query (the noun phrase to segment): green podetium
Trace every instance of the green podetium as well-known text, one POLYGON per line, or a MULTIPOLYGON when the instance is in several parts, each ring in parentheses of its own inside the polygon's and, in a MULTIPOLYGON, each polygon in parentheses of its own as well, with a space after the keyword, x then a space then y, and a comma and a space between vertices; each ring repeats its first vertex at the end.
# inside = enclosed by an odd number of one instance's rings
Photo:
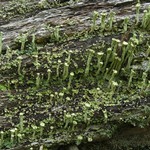
POLYGON ((94 50, 90 49, 89 48, 89 52, 88 59, 86 65, 85 73, 84 76, 87 77, 89 75, 90 65, 93 55, 95 52, 94 50))
POLYGON ((99 74, 102 67, 103 63, 101 60, 101 59, 104 54, 103 52, 98 52, 97 55, 97 60, 98 58, 97 65, 98 71, 97 69, 96 75, 98 75, 99 74))
POLYGON ((146 88, 147 83, 146 85, 147 81, 147 73, 145 72, 143 72, 142 79, 143 80, 142 83, 142 89, 141 87, 142 91, 146 88))
POLYGON ((2 130, 0 133, 0 149, 2 147, 4 140, 4 132, 2 130))
POLYGON ((115 12, 111 11, 109 15, 109 30, 112 30, 112 26, 114 19, 115 12))
POLYGON ((68 89, 70 89, 73 77, 74 77, 74 73, 72 71, 69 76, 68 89))
POLYGON ((128 43, 125 41, 123 41, 122 46, 122 50, 121 63, 122 65, 124 63, 125 55, 126 57, 128 43))
POLYGON ((128 87, 130 87, 132 82, 133 77, 135 73, 136 72, 132 69, 131 68, 130 77, 128 83, 128 87))
POLYGON ((61 63, 61 60, 58 60, 56 71, 56 76, 59 77, 59 71, 61 63))
POLYGON ((111 86, 110 99, 111 100, 113 95, 114 95, 116 88, 118 85, 118 83, 114 81, 111 81, 111 86))
POLYGON ((136 24, 140 23, 139 22, 140 9, 141 5, 140 3, 137 3, 135 7, 136 7, 136 24))
POLYGON ((105 13, 101 13, 101 31, 104 31, 105 29, 105 22, 107 14, 105 13))
POLYGON ((68 76, 69 65, 66 61, 64 64, 63 76, 63 80, 65 80, 68 76))
POLYGON ((15 133, 15 129, 11 129, 10 131, 11 135, 10 140, 11 144, 14 144, 15 133))
POLYGON ((112 84, 112 80, 113 82, 115 75, 119 72, 117 70, 113 70, 112 76, 111 77, 109 81, 109 88, 110 88, 112 84))
POLYGON ((47 82, 49 83, 51 76, 51 70, 49 68, 47 71, 48 75, 47 76, 47 82))
POLYGON ((96 11, 93 12, 93 16, 92 20, 93 22, 91 28, 92 33, 95 29, 96 31, 96 20, 98 19, 99 13, 96 11))
POLYGON ((36 82, 36 88, 39 88, 40 84, 40 73, 37 73, 36 82))
POLYGON ((45 127, 45 123, 44 122, 40 122, 40 137, 42 137, 44 128, 45 127))
POLYGON ((107 65, 107 64, 112 52, 112 49, 110 48, 108 48, 107 51, 105 62, 103 68, 103 72, 104 72, 107 65))
POLYGON ((22 58, 23 60, 22 56, 20 56, 16 59, 18 59, 18 74, 21 75, 21 68, 22 58))
POLYGON ((0 32, 0 56, 2 52, 2 45, 3 47, 2 40, 2 32, 0 32))
POLYGON ((127 16, 124 20, 123 25, 123 30, 125 33, 128 29, 129 18, 127 16))
POLYGON ((23 132, 24 126, 24 122, 23 124, 24 120, 24 114, 22 113, 20 113, 19 116, 20 121, 19 126, 20 132, 23 132))

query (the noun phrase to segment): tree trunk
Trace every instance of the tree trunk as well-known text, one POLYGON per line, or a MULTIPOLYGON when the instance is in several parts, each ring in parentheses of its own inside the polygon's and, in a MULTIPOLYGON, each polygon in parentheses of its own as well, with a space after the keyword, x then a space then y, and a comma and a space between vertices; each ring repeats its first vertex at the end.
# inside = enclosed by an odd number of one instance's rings
POLYGON ((92 1, 70 1, 64 0, 56 1, 42 0, 44 1, 34 0, 21 0, 17 3, 12 0, 0 0, 0 78, 0 148, 13 150, 28 149, 63 149, 90 149, 89 143, 99 142, 91 146, 98 149, 98 144, 102 149, 139 148, 149 146, 150 135, 149 131, 150 97, 150 4, 147 0, 141 0, 140 3, 132 0, 92 1))

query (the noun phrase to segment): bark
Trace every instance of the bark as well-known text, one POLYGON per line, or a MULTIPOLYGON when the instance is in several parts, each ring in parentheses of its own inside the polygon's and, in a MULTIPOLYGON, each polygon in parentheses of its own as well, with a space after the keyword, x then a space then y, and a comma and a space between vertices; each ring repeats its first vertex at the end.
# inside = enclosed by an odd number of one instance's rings
MULTIPOLYGON (((59 149, 62 145, 76 145, 80 144, 79 149, 87 149, 81 144, 94 142, 106 143, 105 147, 110 146, 118 149, 121 147, 134 147, 133 142, 137 147, 144 146, 149 146, 149 124, 150 120, 149 116, 150 110, 149 106, 150 102, 150 61, 148 49, 150 42, 150 26, 142 26, 143 11, 149 8, 150 3, 145 0, 141 0, 139 16, 139 22, 136 24, 136 6, 137 2, 133 0, 91 1, 57 1, 44 1, 34 0, 20 1, 17 3, 11 0, 8 1, 0 0, 0 30, 2 33, 2 52, 0 60, 0 129, 4 134, 4 140, 1 139, 1 149, 5 149, 16 150, 33 148, 38 150, 42 146, 53 149, 59 149), (97 52, 104 52, 103 61, 105 64, 107 55, 107 48, 111 47, 113 38, 120 40, 116 53, 119 58, 122 58, 123 41, 129 42, 136 33, 137 44, 135 41, 135 49, 131 66, 128 67, 130 55, 126 55, 126 61, 121 64, 121 69, 119 69, 115 80, 119 85, 112 95, 108 86, 113 73, 113 61, 109 59, 107 64, 96 77, 97 63, 97 52), (69 66, 69 72, 75 72, 72 81, 68 75, 65 79, 64 70, 64 65, 66 62, 69 66), (89 49, 95 50, 90 63, 90 69, 86 76, 86 70, 88 65, 89 49), (105 21, 106 25, 104 30, 101 29, 102 26, 100 17, 103 12, 108 13, 105 21), (113 27, 109 30, 109 22, 110 12, 115 12, 113 27), (136 73, 131 80, 133 80, 129 86, 130 70, 133 69, 136 73), (123 24, 126 17, 130 17, 126 32, 123 24), (110 69, 106 79, 102 80, 106 72, 106 67, 110 69), (23 113, 23 131, 21 128, 21 113, 23 113), (99 12, 94 25, 94 13, 99 12), (48 78, 48 68, 51 72, 50 82, 48 78), (144 139, 138 144, 140 137, 144 139), (16 131, 9 131, 16 128, 16 131), (70 79, 72 84, 69 86, 70 79)), ((79 148, 74 146, 74 150, 79 148)))

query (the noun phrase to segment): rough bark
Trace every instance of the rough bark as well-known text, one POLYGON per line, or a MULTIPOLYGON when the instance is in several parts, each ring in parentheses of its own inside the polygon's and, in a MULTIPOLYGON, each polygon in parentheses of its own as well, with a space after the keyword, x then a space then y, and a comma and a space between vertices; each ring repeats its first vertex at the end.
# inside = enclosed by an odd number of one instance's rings
POLYGON ((1 148, 4 149, 16 150, 33 148, 38 149, 43 146, 53 150, 61 147, 61 145, 80 144, 79 148, 83 149, 87 146, 82 146, 82 143, 107 141, 107 145, 118 149, 121 147, 133 147, 134 142, 137 147, 144 146, 150 146, 148 141, 150 137, 149 129, 150 99, 150 52, 147 50, 150 44, 150 26, 142 26, 143 11, 147 9, 150 4, 147 0, 141 0, 139 16, 139 23, 136 22, 136 2, 132 0, 92 1, 67 2, 61 1, 46 1, 40 2, 36 0, 31 2, 30 0, 17 2, 0 0, 0 5, 0 30, 2 33, 2 52, 0 60, 0 128, 4 135, 4 141, 1 137, 1 148), (123 52, 123 41, 129 42, 133 36, 138 42, 137 44, 135 40, 135 49, 132 63, 129 67, 129 57, 131 56, 126 54, 126 61, 122 62, 121 67, 118 71, 117 75, 113 80, 119 84, 117 90, 112 94, 113 87, 110 81, 113 73, 113 69, 117 70, 114 65, 112 60, 108 60, 108 64, 102 69, 98 75, 95 75, 97 71, 97 52, 105 52, 102 60, 105 64, 107 57, 107 48, 111 47, 113 38, 121 40, 117 47, 116 55, 121 59, 123 52), (69 73, 74 72, 74 79, 69 87, 69 75, 64 78, 64 67, 65 61, 69 66, 69 73), (90 54, 89 48, 95 51, 91 59, 89 72, 86 74, 87 61, 90 54), (109 22, 110 12, 115 12, 113 27, 109 31, 109 22), (103 12, 107 13, 105 29, 102 31, 101 16, 103 12), (126 17, 130 17, 126 32, 123 24, 126 17), (129 82, 132 68, 135 72, 130 86, 129 82), (47 82, 48 78, 48 68, 51 72, 51 80, 47 82), (23 113, 23 132, 21 128, 21 113, 23 113), (110 69, 105 79, 106 67, 110 69), (98 11, 98 15, 94 23, 94 16, 98 11), (142 143, 135 142, 143 137, 142 143), (16 128, 16 131, 9 131, 16 128), (25 40, 24 44, 20 40, 25 40), (60 59, 60 67, 58 61, 60 59), (107 88, 108 84, 111 87, 107 88), (35 35, 35 42, 33 39, 35 35))

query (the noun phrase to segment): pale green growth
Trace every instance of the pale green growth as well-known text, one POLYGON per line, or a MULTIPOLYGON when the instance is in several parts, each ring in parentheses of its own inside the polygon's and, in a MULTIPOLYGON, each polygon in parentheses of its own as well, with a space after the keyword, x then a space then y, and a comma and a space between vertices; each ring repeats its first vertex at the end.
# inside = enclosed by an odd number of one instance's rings
POLYGON ((115 12, 111 11, 109 15, 109 30, 112 30, 113 21, 114 21, 115 12))
POLYGON ((2 40, 2 32, 0 32, 0 56, 2 52, 2 45, 3 47, 2 40))
POLYGON ((63 80, 65 80, 68 76, 68 74, 69 66, 67 62, 65 62, 64 65, 63 76, 63 80))
POLYGON ((54 94, 50 94, 50 101, 51 105, 54 97, 54 94))
POLYGON ((40 73, 37 73, 36 80, 36 88, 39 88, 40 84, 40 73))
POLYGON ((59 95, 59 98, 60 102, 63 102, 63 99, 64 93, 61 92, 57 95, 59 95))
POLYGON ((68 54, 67 63, 70 64, 71 60, 71 54, 74 52, 71 50, 69 50, 68 54))
POLYGON ((109 59, 112 52, 112 50, 113 49, 109 48, 108 47, 106 57, 103 69, 103 73, 104 72, 107 65, 109 59))
POLYGON ((128 29, 129 18, 127 16, 124 20, 123 25, 123 30, 125 33, 128 29))
POLYGON ((133 58, 134 55, 133 50, 129 50, 128 53, 128 60, 127 64, 126 69, 129 70, 132 62, 133 58))
POLYGON ((66 114, 64 117, 65 124, 64 128, 67 128, 71 120, 71 116, 72 118, 71 114, 66 114))
POLYGON ((108 70, 108 68, 107 67, 104 75, 103 78, 104 81, 107 77, 109 68, 108 70))
POLYGON ((142 19, 142 27, 145 29, 150 29, 150 18, 149 20, 150 16, 150 8, 149 6, 149 10, 144 10, 144 15, 142 19))
POLYGON ((76 144, 79 145, 83 139, 83 136, 79 135, 78 134, 76 144))
POLYGON ((34 64, 36 68, 37 71, 39 69, 40 63, 38 61, 38 55, 33 56, 35 57, 35 61, 34 64))
POLYGON ((132 69, 131 68, 130 77, 128 83, 128 87, 130 87, 132 82, 133 77, 135 73, 136 72, 132 69))
POLYGON ((74 73, 72 71, 69 76, 68 89, 70 89, 73 77, 74 77, 74 73))
POLYGON ((150 46, 148 46, 148 48, 146 52, 146 53, 147 58, 150 54, 150 46))
POLYGON ((22 139, 22 134, 18 133, 17 135, 18 143, 20 143, 22 139))
POLYGON ((118 39, 112 38, 111 48, 113 51, 113 53, 116 53, 118 46, 121 41, 118 39))
POLYGON ((140 23, 139 22, 140 9, 141 5, 142 4, 138 3, 136 5, 136 24, 140 23))
POLYGON ((114 81, 112 81, 111 84, 111 89, 110 96, 110 100, 111 100, 113 95, 114 95, 116 88, 117 86, 118 88, 118 83, 114 81))
POLYGON ((84 76, 87 77, 89 75, 90 65, 94 52, 95 54, 94 50, 90 49, 89 48, 89 52, 88 59, 86 65, 85 73, 84 76))
POLYGON ((88 142, 92 142, 93 140, 93 138, 92 137, 88 137, 88 142))
POLYGON ((49 68, 47 71, 48 74, 47 79, 48 84, 49 83, 51 76, 51 70, 49 68))
POLYGON ((104 115, 104 123, 107 123, 108 119, 108 116, 106 108, 105 110, 102 110, 102 111, 104 115))
POLYGON ((21 68, 22 58, 23 60, 22 56, 18 56, 17 60, 18 58, 18 74, 21 75, 21 68))
POLYGON ((35 140, 35 135, 38 128, 36 125, 31 125, 31 126, 33 130, 32 139, 35 140))
POLYGON ((56 69, 56 76, 59 77, 59 71, 61 63, 61 60, 58 60, 57 66, 56 69))
POLYGON ((2 147, 4 140, 4 132, 2 130, 0 133, 0 149, 2 147))
POLYGON ((96 31, 96 26, 97 28, 96 23, 97 18, 98 20, 99 14, 97 11, 94 11, 93 14, 92 23, 93 21, 91 28, 92 33, 95 29, 96 31))
POLYGON ((147 73, 150 69, 150 57, 148 57, 148 63, 146 71, 147 73))
POLYGON ((47 62, 50 63, 51 63, 51 53, 49 52, 45 53, 47 54, 47 62))
POLYGON ((113 70, 113 69, 119 71, 121 67, 121 59, 118 57, 116 55, 112 63, 111 64, 110 68, 109 69, 111 73, 113 70))
POLYGON ((142 79, 143 80, 142 83, 142 89, 143 91, 146 87, 147 83, 147 73, 145 72, 143 72, 142 79))
POLYGON ((21 51, 24 51, 25 49, 25 44, 27 40, 28 34, 23 34, 19 36, 19 41, 21 44, 21 51))
POLYGON ((127 48, 128 44, 126 41, 123 41, 122 46, 122 53, 121 60, 121 64, 124 62, 125 56, 127 52, 127 48))
POLYGON ((117 70, 113 70, 113 72, 109 81, 109 89, 111 85, 114 79, 114 78, 118 72, 117 70))
POLYGON ((10 130, 11 135, 10 140, 11 144, 14 144, 15 132, 15 130, 13 129, 10 130))
POLYGON ((24 114, 22 113, 20 113, 19 116, 20 121, 19 126, 20 132, 23 132, 24 126, 24 114))
POLYGON ((53 28, 53 32, 51 36, 51 37, 54 41, 59 42, 61 38, 60 33, 60 27, 59 26, 55 26, 57 27, 53 28))
POLYGON ((35 34, 33 34, 32 37, 32 48, 35 52, 37 50, 35 42, 35 34))
POLYGON ((97 76, 99 74, 102 67, 103 63, 101 60, 101 59, 104 54, 103 52, 98 52, 97 55, 97 60, 98 58, 97 65, 97 69, 98 67, 96 74, 97 76))
POLYGON ((101 13, 101 30, 104 31, 105 29, 105 22, 107 14, 105 13, 101 13))
POLYGON ((73 124, 72 129, 73 131, 76 125, 77 125, 77 121, 73 121, 72 124, 73 124))
POLYGON ((45 123, 44 122, 40 122, 40 137, 42 137, 44 128, 45 127, 45 123))

